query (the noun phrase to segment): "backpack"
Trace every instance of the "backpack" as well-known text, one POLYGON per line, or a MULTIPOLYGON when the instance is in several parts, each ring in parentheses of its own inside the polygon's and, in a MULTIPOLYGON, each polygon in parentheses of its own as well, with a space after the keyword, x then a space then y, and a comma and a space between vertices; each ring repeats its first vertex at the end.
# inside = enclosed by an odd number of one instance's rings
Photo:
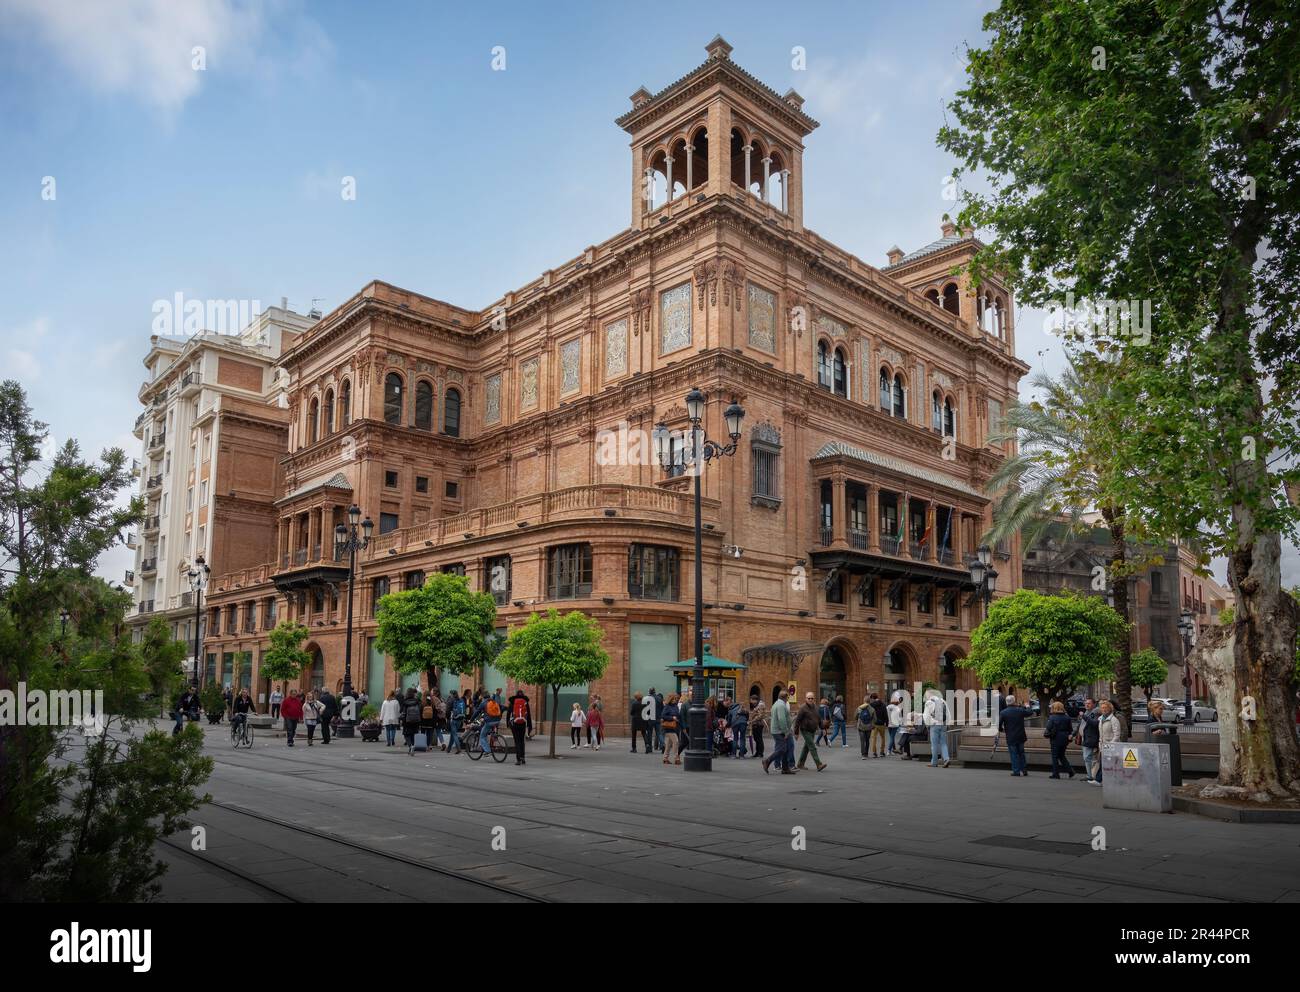
POLYGON ((521 697, 517 697, 513 700, 512 707, 512 719, 515 724, 523 724, 527 722, 527 701, 521 697))
POLYGON ((421 719, 421 706, 417 699, 412 698, 407 700, 404 705, 404 721, 410 723, 418 723, 421 719))
POLYGON ((489 718, 498 719, 501 715, 501 708, 494 698, 489 698, 485 710, 486 714, 489 718))
POLYGON ((842 720, 844 717, 844 708, 842 704, 837 703, 832 711, 833 717, 837 720, 842 720))

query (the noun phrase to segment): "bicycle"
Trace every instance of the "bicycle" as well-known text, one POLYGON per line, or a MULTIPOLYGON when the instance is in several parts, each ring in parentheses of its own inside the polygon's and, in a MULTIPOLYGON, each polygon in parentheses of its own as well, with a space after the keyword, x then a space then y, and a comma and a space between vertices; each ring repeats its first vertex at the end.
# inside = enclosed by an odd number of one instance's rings
MULTIPOLYGON (((472 760, 476 761, 482 758, 485 752, 482 747, 481 735, 482 723, 480 721, 468 724, 462 729, 461 740, 462 747, 472 760)), ((507 744, 500 732, 499 722, 489 731, 488 742, 491 755, 494 761, 498 763, 505 762, 507 755, 507 744)))
POLYGON ((252 749, 254 733, 247 714, 241 714, 242 718, 232 723, 231 728, 231 742, 233 747, 237 748, 241 746, 252 749))

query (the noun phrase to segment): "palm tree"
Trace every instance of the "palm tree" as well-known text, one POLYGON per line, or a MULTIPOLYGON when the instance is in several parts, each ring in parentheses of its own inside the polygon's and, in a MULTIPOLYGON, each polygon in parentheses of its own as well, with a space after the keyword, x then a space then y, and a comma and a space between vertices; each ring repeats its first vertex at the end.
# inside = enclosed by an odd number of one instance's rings
MULTIPOLYGON (((1098 510, 1111 537, 1107 574, 1115 608, 1127 625, 1129 621, 1128 577, 1141 562, 1129 559, 1128 537, 1141 527, 1127 508, 1110 499, 1109 481, 1120 469, 1110 456, 1116 449, 1112 439, 1123 427, 1107 417, 1105 400, 1112 377, 1120 373, 1120 364, 1114 360, 1091 356, 1072 359, 1057 378, 1041 372, 1031 380, 1032 387, 1042 392, 1044 399, 1010 405, 1000 426, 995 424, 989 441, 1019 443, 985 485, 995 501, 992 527, 983 539, 987 544, 1021 533, 1026 551, 1042 540, 1052 526, 1064 522, 1068 535, 1086 529, 1085 512, 1098 510)), ((1125 637, 1116 668, 1116 705, 1127 731, 1131 716, 1130 642, 1125 637)))

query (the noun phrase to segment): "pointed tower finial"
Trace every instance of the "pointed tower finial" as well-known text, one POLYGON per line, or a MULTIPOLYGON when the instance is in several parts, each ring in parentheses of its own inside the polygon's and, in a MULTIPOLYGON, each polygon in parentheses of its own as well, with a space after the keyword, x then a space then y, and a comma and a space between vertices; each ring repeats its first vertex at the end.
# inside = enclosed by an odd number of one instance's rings
POLYGON ((734 48, 718 33, 706 47, 706 51, 710 59, 729 59, 730 54, 734 48))

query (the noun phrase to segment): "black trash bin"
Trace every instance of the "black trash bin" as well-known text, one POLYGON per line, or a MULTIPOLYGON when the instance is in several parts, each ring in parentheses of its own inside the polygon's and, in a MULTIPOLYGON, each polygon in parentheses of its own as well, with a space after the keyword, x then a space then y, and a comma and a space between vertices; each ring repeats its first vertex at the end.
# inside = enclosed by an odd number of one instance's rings
POLYGON ((1169 754, 1171 778, 1171 786, 1182 786, 1181 763, 1181 743, 1178 734, 1179 725, 1175 723, 1162 723, 1149 723, 1146 728, 1145 742, 1166 745, 1169 749, 1169 754), (1153 734, 1157 729, 1166 731, 1162 734, 1153 734))

